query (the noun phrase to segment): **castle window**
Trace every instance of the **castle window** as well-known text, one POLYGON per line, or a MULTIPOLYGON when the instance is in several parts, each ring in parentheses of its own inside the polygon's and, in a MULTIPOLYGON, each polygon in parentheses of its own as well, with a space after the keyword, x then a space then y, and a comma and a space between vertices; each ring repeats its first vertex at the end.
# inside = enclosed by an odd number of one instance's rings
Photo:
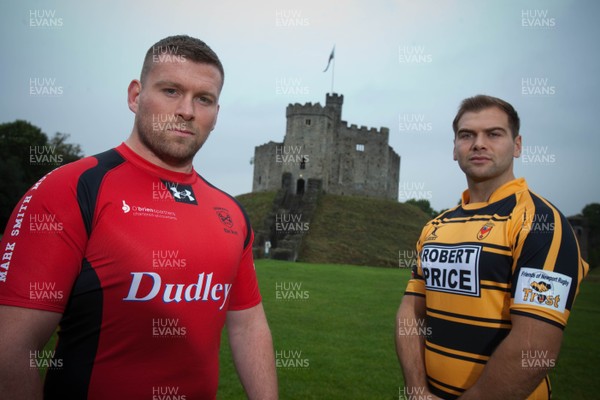
POLYGON ((311 124, 311 119, 305 119, 305 125, 306 125, 310 126, 311 124))
POLYGON ((306 165, 306 156, 305 158, 303 155, 302 160, 300 164, 300 169, 303 170, 305 169, 306 165))
POLYGON ((356 144, 356 151, 360 152, 364 152, 364 144, 356 144))

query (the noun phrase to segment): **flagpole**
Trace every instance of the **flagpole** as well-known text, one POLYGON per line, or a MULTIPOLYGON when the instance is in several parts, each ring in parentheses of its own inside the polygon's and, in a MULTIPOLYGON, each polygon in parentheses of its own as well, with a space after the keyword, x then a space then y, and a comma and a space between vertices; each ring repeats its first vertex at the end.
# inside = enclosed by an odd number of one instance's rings
MULTIPOLYGON (((334 92, 333 90, 334 86, 334 81, 335 63, 335 55, 333 59, 332 74, 331 91, 332 96, 334 92)), ((335 45, 334 48, 335 50, 335 45)))

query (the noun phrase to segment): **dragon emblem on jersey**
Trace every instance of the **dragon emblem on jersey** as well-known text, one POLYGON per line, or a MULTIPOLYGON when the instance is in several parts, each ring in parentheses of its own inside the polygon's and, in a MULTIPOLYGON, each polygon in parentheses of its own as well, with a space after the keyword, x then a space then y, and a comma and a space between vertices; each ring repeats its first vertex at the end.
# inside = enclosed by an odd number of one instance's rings
POLYGON ((480 240, 482 240, 486 238, 490 233, 494 225, 492 222, 487 222, 479 231, 477 235, 477 239, 480 240))

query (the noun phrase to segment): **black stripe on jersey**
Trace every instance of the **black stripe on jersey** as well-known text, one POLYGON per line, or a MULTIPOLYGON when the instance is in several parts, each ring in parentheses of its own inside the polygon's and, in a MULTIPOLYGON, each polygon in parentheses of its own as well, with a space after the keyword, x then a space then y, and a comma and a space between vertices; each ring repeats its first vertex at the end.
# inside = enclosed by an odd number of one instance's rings
POLYGON ((77 184, 77 197, 83 220, 88 236, 91 234, 93 218, 100 186, 105 175, 111 170, 125 161, 123 157, 115 150, 112 149, 105 152, 92 156, 98 160, 98 164, 94 167, 82 173, 77 184))
POLYGON ((411 295, 425 298, 425 295, 420 293, 412 292, 406 292, 405 290, 404 295, 411 295))
POLYGON ((431 393, 436 396, 442 399, 449 400, 455 400, 459 398, 460 397, 441 390, 436 387, 435 387, 430 384, 429 387, 431 393))
POLYGON ((208 186, 222 193, 234 201, 234 202, 239 208, 244 216, 247 228, 246 231, 246 236, 243 247, 245 250, 250 243, 252 230, 250 220, 243 206, 239 202, 239 201, 229 194, 218 188, 210 183, 204 179, 201 175, 197 174, 199 178, 203 180, 208 186))
POLYGON ((432 343, 439 346, 454 350, 486 356, 490 356, 498 345, 509 333, 511 329, 495 328, 491 328, 450 321, 427 315, 427 326, 431 328, 431 334, 428 340, 432 343))
MULTIPOLYGON (((511 282, 513 257, 511 256, 485 251, 485 247, 494 247, 486 245, 483 246, 483 250, 480 254, 479 263, 479 279, 497 282, 506 284, 511 282)), ((495 290, 500 289, 494 287, 495 290)))
POLYGON ((507 246, 503 246, 490 243, 474 242, 470 242, 464 241, 466 242, 454 243, 447 243, 443 242, 427 243, 429 244, 436 245, 449 246, 453 246, 472 245, 485 248, 486 247, 504 251, 511 251, 511 248, 507 246))
POLYGON ((44 390, 44 399, 87 399, 88 391, 99 340, 103 309, 103 293, 99 277, 88 261, 84 258, 81 271, 75 282, 68 302, 59 325, 60 326, 58 344, 56 348, 55 359, 62 360, 62 368, 48 369, 44 390))
MULTIPOLYGON (((460 206, 448 213, 444 214, 444 219, 449 218, 464 218, 473 216, 477 218, 471 220, 479 220, 481 215, 488 215, 502 217, 509 217, 512 213, 517 201, 515 195, 511 195, 507 197, 484 207, 471 210, 465 209, 461 206, 460 206)), ((444 223, 451 222, 444 220, 444 223)))
POLYGON ((431 347, 426 344, 425 347, 430 351, 440 354, 444 356, 469 362, 477 363, 481 364, 485 364, 488 362, 485 360, 478 359, 476 358, 463 356, 443 351, 436 348, 431 347))
POLYGON ((517 310, 511 310, 510 313, 512 314, 524 316, 528 317, 545 322, 558 327, 563 330, 566 327, 557 322, 553 320, 547 319, 536 314, 528 313, 523 311, 517 310))
POLYGON ((531 229, 528 233, 523 245, 523 249, 517 262, 517 267, 514 274, 518 274, 521 267, 537 268, 543 269, 552 241, 554 228, 557 227, 554 220, 553 210, 544 203, 541 199, 530 192, 535 208, 535 213, 532 215, 525 214, 525 224, 527 227, 527 222, 531 222, 531 229), (548 228, 551 226, 555 227, 551 229, 536 229, 539 228, 548 228))
POLYGON ((427 306, 426 310, 439 314, 457 318, 465 319, 475 321, 490 323, 507 324, 511 325, 511 320, 494 319, 477 317, 449 312, 435 309, 428 307, 427 306))
POLYGON ((480 284, 480 288, 488 290, 494 290, 506 292, 511 292, 511 288, 510 287, 502 288, 504 287, 494 286, 490 285, 480 284))

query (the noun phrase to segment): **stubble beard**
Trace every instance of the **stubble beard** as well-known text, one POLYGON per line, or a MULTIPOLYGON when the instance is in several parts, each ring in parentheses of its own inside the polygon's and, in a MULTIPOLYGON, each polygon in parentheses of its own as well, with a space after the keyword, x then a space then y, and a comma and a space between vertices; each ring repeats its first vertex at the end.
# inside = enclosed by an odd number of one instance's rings
MULTIPOLYGON (((148 118, 139 117, 136 114, 136 123, 138 135, 141 142, 147 148, 162 161, 167 164, 172 166, 179 167, 187 165, 191 163, 195 155, 203 145, 204 141, 198 141, 197 137, 180 137, 170 133, 165 130, 155 130, 153 124, 148 118)), ((185 122, 177 122, 180 126, 184 127, 189 124, 185 122)), ((197 135, 199 134, 190 127, 185 128, 193 132, 197 135)))

